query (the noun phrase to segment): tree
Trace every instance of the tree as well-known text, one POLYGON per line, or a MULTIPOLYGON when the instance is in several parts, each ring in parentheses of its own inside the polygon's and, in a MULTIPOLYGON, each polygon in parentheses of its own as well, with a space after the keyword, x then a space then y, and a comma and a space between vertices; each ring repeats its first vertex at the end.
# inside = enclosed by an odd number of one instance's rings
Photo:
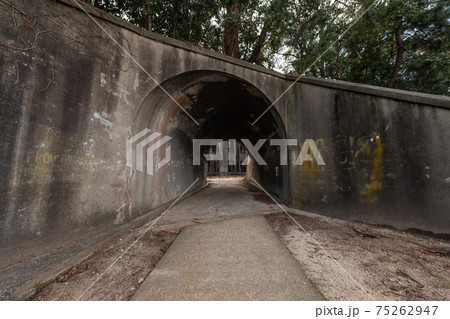
POLYGON ((449 95, 450 77, 449 41, 448 43, 450 7, 444 0, 389 0, 381 1, 365 15, 313 66, 315 60, 347 27, 357 14, 372 4, 374 0, 357 0, 343 5, 338 1, 321 7, 305 1, 291 1, 293 21, 298 21, 296 29, 293 24, 285 38, 286 58, 290 61, 285 71, 300 73, 310 67, 308 74, 328 78, 332 78, 367 84, 392 87, 402 89, 449 95), (301 16, 306 12, 307 17, 301 16))
POLYGON ((260 58, 264 44, 265 44, 267 35, 270 31, 275 32, 278 30, 283 20, 283 9, 286 2, 285 0, 273 0, 270 5, 268 10, 265 15, 264 20, 263 26, 257 40, 253 50, 250 56, 247 60, 247 62, 261 64, 260 58))
MULTIPOLYGON (((283 69, 287 72, 302 73, 309 68, 320 55, 328 48, 332 41, 339 36, 339 32, 342 28, 339 23, 342 10, 330 1, 300 0, 293 0, 288 3, 290 15, 288 19, 284 44, 287 49, 283 53, 284 57, 290 63, 283 69)), ((317 65, 309 71, 311 75, 325 76, 323 66, 317 65)))
POLYGON ((403 16, 401 15, 397 15, 396 18, 398 21, 398 25, 395 32, 396 46, 396 51, 397 53, 393 72, 389 81, 388 86, 389 88, 393 88, 394 86, 395 81, 401 68, 403 61, 403 52, 404 52, 402 36, 403 34, 403 27, 402 25, 403 21, 403 16))
POLYGON ((242 11, 245 5, 244 1, 236 0, 230 0, 226 2, 226 14, 224 26, 223 37, 223 53, 232 57, 236 58, 240 58, 239 49, 239 35, 240 23, 242 11))
POLYGON ((147 0, 146 3, 146 7, 147 25, 147 29, 148 31, 152 31, 152 9, 151 11, 152 0, 147 0))
POLYGON ((185 0, 86 0, 97 7, 146 29, 238 58, 270 68, 281 67, 283 71, 381 86, 439 94, 450 95, 449 23, 450 7, 445 0, 380 0, 341 37, 343 33, 361 12, 373 4, 375 0, 185 0))

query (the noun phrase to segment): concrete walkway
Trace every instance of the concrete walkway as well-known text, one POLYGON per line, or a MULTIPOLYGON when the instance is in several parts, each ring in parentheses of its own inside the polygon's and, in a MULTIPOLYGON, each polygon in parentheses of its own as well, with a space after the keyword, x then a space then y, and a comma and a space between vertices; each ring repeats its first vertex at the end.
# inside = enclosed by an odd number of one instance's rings
POLYGON ((280 208, 274 203, 268 204, 254 199, 252 193, 244 183, 244 179, 240 176, 235 178, 218 178, 208 180, 209 184, 206 188, 192 196, 182 200, 181 202, 173 207, 158 221, 157 226, 166 225, 182 224, 187 221, 209 220, 216 218, 229 218, 235 216, 240 216, 248 214, 265 213, 280 211, 280 208))
POLYGON ((290 253, 271 228, 263 216, 252 216, 186 227, 172 245, 134 295, 133 300, 323 300, 322 296, 314 287, 290 253))

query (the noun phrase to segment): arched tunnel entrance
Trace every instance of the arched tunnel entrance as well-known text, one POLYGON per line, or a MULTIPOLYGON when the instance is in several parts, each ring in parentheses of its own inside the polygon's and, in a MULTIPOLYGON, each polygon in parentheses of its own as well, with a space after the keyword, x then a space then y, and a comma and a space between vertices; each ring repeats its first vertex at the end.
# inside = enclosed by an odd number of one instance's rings
MULTIPOLYGON (((202 154, 200 166, 193 163, 193 140, 200 139, 235 140, 239 143, 243 139, 248 139, 253 146, 261 139, 266 140, 258 152, 268 165, 258 165, 253 159, 248 165, 246 171, 246 179, 255 178, 265 189, 283 200, 288 202, 289 166, 280 166, 280 149, 270 145, 269 140, 286 138, 286 131, 282 120, 274 106, 255 125, 251 124, 272 104, 267 97, 253 85, 235 76, 226 73, 214 71, 194 71, 175 76, 167 80, 150 92, 142 102, 130 129, 130 136, 134 136, 146 128, 170 137, 171 158, 169 163, 160 169, 152 176, 140 171, 135 171, 132 184, 133 211, 144 212, 161 205, 177 197, 194 181, 199 178, 198 186, 206 182, 207 161, 202 154)), ((155 162, 165 157, 165 148, 160 148, 154 154, 155 162)), ((204 153, 210 151, 207 147, 200 149, 204 153)))

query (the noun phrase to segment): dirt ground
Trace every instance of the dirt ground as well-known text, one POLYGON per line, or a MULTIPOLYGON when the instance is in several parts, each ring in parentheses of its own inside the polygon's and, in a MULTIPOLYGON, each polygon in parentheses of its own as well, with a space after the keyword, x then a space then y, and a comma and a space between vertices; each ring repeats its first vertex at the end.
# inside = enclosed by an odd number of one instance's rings
MULTIPOLYGON (((180 228, 166 231, 149 230, 135 245, 130 248, 117 263, 97 281, 79 300, 129 300, 136 290, 151 271, 180 232, 180 228)), ((33 300, 76 300, 121 254, 125 250, 144 232, 146 225, 122 235, 119 239, 110 245, 96 252, 78 265, 74 267, 51 283, 43 288, 35 295, 33 300)))
MULTIPOLYGON (((409 233, 378 226, 340 220, 289 208, 286 208, 296 220, 311 236, 308 235, 283 212, 264 215, 269 223, 305 271, 307 275, 328 300, 382 300, 450 300, 450 240, 437 238, 425 235, 409 233), (326 252, 322 250, 312 238, 316 239, 326 252), (333 257, 338 264, 331 260, 327 253, 333 257)), ((81 300, 129 300, 134 293, 181 231, 181 226, 171 226, 163 229, 149 231, 96 283, 82 296, 81 300)), ((76 300, 116 259, 145 229, 149 225, 144 225, 122 234, 108 246, 100 250, 46 286, 42 285, 33 300, 76 300)), ((257 188, 244 181, 231 181, 246 186, 255 200, 273 206, 273 201, 257 188)), ((203 222, 212 222, 207 217, 203 222)))
POLYGON ((293 255, 302 266, 308 276, 328 300, 372 300, 360 287, 358 283, 376 300, 450 300, 450 240, 399 231, 382 227, 344 221, 308 213, 293 209, 288 209, 292 216, 311 236, 309 236, 284 213, 265 215, 268 221, 293 255), (312 236, 346 271, 342 269, 313 241, 312 236))

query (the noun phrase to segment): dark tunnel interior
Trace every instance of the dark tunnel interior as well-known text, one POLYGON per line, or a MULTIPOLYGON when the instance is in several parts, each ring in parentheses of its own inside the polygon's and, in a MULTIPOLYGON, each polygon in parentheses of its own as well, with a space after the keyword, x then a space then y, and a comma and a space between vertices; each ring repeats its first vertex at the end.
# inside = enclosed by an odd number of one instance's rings
MULTIPOLYGON (((259 139, 267 140, 258 151, 268 165, 258 165, 253 159, 248 166, 246 178, 250 181, 253 177, 270 192, 287 202, 288 186, 288 166, 280 166, 279 147, 269 145, 269 139, 286 138, 286 133, 282 120, 275 107, 271 108, 255 125, 251 125, 271 104, 268 98, 259 90, 247 82, 232 75, 215 71, 199 71, 178 75, 162 83, 163 90, 157 86, 145 99, 135 117, 131 135, 135 134, 146 128, 160 132, 171 137, 172 153, 172 159, 182 163, 164 169, 172 170, 183 179, 183 187, 187 187, 191 182, 197 178, 205 181, 206 161, 203 157, 201 168, 192 165, 193 139, 217 139, 224 140, 235 139, 238 143, 243 139, 248 139, 254 146, 259 139)), ((135 177, 136 188, 145 189, 151 184, 154 189, 163 182, 156 177, 146 176, 138 172, 135 177)), ((171 187, 164 182, 164 192, 171 187)), ((211 148, 204 147, 201 152, 207 152, 211 148)), ((147 195, 143 192, 137 198, 147 195)), ((172 174, 163 170, 162 174, 172 174)))

